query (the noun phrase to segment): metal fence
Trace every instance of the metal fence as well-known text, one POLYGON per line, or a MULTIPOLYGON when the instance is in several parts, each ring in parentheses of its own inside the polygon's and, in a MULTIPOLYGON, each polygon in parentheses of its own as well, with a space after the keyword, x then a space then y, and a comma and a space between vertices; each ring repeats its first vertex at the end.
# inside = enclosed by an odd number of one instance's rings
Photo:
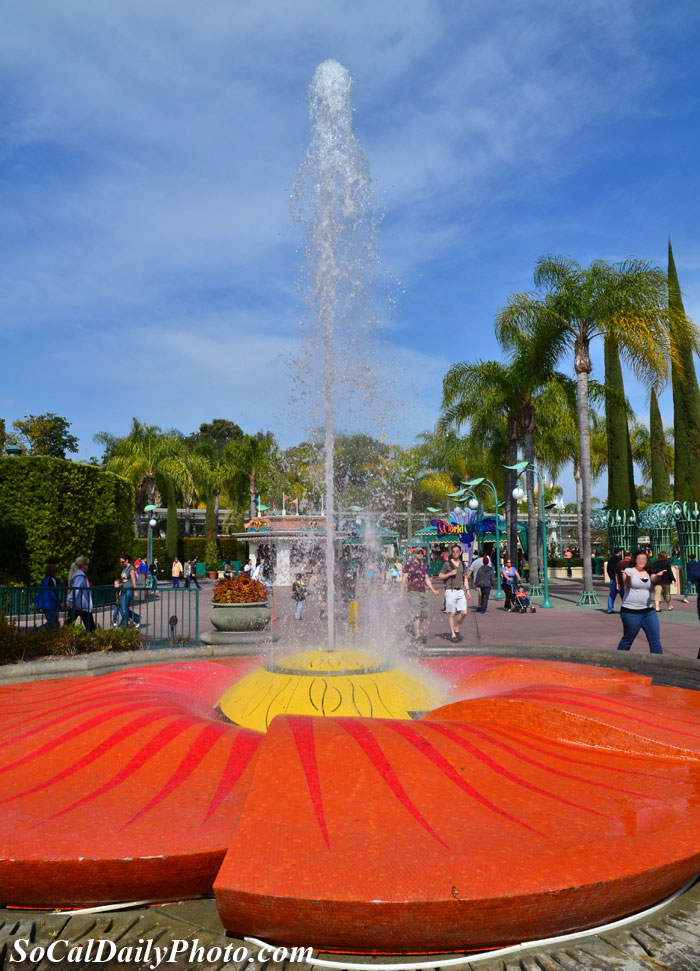
MULTIPOLYGON (((21 634, 52 626, 76 623, 90 628, 93 623, 102 628, 125 625, 119 603, 120 589, 110 586, 90 586, 88 601, 86 588, 57 587, 52 589, 34 586, 14 587, 0 587, 0 610, 21 634)), ((199 645, 199 589, 165 586, 159 585, 155 590, 139 588, 134 591, 134 598, 130 606, 128 621, 133 626, 138 625, 147 647, 166 646, 172 643, 194 646, 199 645)))

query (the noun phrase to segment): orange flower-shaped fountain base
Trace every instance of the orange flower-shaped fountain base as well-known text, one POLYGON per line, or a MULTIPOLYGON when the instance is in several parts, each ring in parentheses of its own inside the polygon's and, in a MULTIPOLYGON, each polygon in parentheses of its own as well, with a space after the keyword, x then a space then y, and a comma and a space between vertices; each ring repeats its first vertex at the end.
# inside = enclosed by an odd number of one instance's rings
POLYGON ((594 926, 649 906, 680 887, 700 870, 700 695, 686 690, 652 686, 646 677, 578 665, 464 657, 421 663, 451 686, 444 706, 420 718, 311 717, 307 714, 276 714, 264 735, 222 720, 215 708, 228 689, 256 666, 256 662, 172 664, 105 676, 2 688, 2 788, 0 798, 0 893, 3 902, 50 906, 111 900, 180 897, 213 889, 226 929, 276 941, 355 951, 442 951, 495 946, 594 926))

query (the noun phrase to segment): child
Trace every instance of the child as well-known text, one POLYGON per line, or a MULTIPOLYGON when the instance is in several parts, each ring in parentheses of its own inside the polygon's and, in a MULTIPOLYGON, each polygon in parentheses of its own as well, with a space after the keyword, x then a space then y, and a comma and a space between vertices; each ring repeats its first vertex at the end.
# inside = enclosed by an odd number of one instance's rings
POLYGON ((516 597, 520 605, 531 610, 533 610, 530 599, 525 590, 523 586, 518 586, 516 593, 516 597))
POLYGON ((307 590, 303 575, 297 572, 296 578, 292 586, 292 599, 296 602, 295 616, 295 620, 301 620, 303 605, 307 595, 307 590))

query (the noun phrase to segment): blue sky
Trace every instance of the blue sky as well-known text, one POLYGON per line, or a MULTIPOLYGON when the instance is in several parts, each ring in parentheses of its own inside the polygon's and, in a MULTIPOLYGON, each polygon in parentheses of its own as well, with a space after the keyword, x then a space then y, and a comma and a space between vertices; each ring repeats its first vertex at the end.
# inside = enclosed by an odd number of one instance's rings
MULTIPOLYGON (((442 374, 454 359, 498 357, 492 318, 510 292, 530 288, 533 263, 543 253, 564 253, 582 262, 638 255, 664 264, 670 234, 689 314, 700 320, 700 178, 697 160, 700 63, 696 55, 700 10, 694 2, 504 0, 502 4, 468 0, 234 0, 23 1, 4 5, 0 38, 0 324, 2 331, 0 414, 7 420, 51 410, 68 417, 81 441, 81 457, 95 454, 94 431, 125 432, 132 417, 188 432, 214 417, 230 417, 247 429, 275 428, 283 445, 300 439, 303 420, 289 405, 288 357, 294 354, 301 309, 295 287, 301 256, 299 234, 289 215, 290 192, 309 137, 306 90, 320 60, 337 57, 354 75, 355 124, 386 212, 380 243, 385 265, 400 282, 377 364, 392 380, 390 433, 406 443, 437 419, 442 374)), ((630 381, 630 399, 643 416, 647 410, 644 391, 630 381)), ((666 420, 672 420, 670 393, 661 398, 666 420)))

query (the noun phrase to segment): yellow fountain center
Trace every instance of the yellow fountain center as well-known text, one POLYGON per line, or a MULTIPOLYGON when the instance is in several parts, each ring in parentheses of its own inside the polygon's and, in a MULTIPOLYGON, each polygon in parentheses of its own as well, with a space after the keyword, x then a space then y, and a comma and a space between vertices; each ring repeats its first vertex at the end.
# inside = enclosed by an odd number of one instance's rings
POLYGON ((316 650, 289 655, 252 672, 228 690, 219 702, 218 707, 229 720, 244 727, 264 732, 277 714, 299 714, 321 716, 342 716, 405 719, 440 706, 442 699, 439 693, 426 684, 409 666, 388 667, 376 656, 368 652, 353 650, 324 651, 316 650))

